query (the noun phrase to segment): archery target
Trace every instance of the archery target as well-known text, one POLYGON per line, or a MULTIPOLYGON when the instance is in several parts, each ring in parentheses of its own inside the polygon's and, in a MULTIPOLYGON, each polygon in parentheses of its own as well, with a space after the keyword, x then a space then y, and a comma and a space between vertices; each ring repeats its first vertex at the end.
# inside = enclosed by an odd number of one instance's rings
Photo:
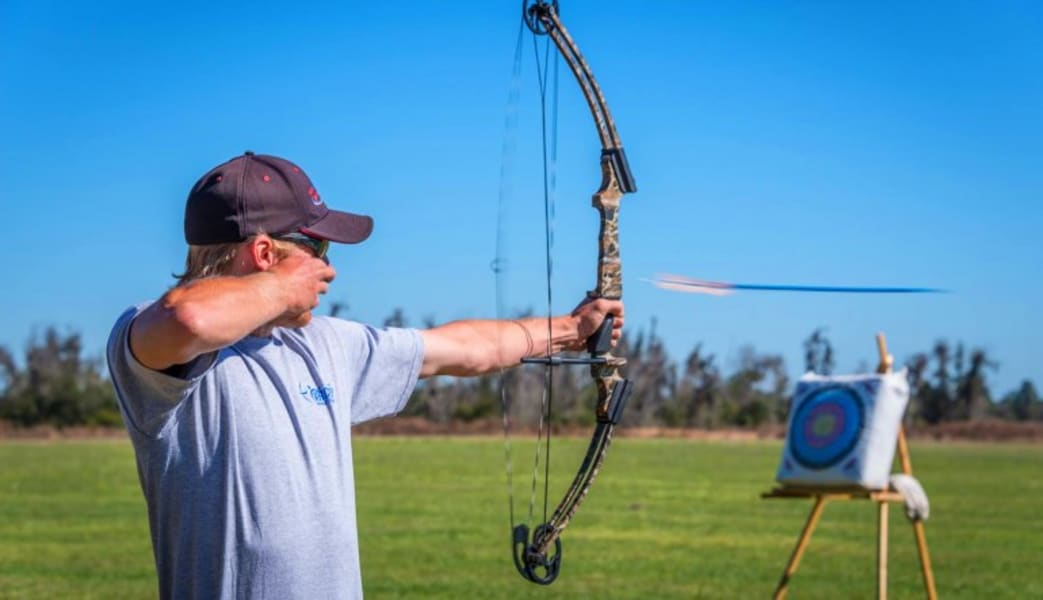
POLYGON ((903 371, 899 373, 828 377, 807 373, 798 383, 791 409, 786 441, 777 476, 778 481, 785 484, 821 486, 857 486, 880 490, 887 486, 902 416, 908 401, 908 385, 903 371))
POLYGON ((858 440, 864 425, 864 404, 856 391, 848 387, 828 387, 817 391, 801 405, 793 420, 794 431, 789 437, 790 450, 796 460, 805 467, 819 469, 835 465, 851 452, 858 440))

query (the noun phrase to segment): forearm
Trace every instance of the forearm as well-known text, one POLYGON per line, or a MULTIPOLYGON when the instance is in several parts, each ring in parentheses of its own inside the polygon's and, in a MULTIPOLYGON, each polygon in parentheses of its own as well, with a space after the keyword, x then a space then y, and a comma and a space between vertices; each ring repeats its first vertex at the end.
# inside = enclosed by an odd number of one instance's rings
POLYGON ((287 312, 287 298, 279 278, 271 273, 261 272, 241 277, 216 277, 199 280, 185 286, 172 289, 136 319, 132 331, 132 347, 138 359, 148 366, 159 369, 189 361, 198 356, 230 345, 287 312))
POLYGON ((572 316, 561 316, 552 318, 536 317, 513 320, 465 320, 452 322, 423 332, 425 343, 425 358, 421 376, 442 375, 469 376, 481 374, 518 364, 522 358, 547 355, 557 353, 577 343, 579 334, 579 320, 572 316))

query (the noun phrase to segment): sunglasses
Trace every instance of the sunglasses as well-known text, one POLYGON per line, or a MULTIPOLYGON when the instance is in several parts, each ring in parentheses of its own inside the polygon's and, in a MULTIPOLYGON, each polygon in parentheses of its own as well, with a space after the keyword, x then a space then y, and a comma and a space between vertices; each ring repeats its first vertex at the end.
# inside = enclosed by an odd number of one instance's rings
POLYGON ((308 248, 313 254, 317 258, 325 260, 330 244, 329 240, 319 239, 308 236, 300 233, 293 232, 272 237, 278 240, 290 242, 308 248))

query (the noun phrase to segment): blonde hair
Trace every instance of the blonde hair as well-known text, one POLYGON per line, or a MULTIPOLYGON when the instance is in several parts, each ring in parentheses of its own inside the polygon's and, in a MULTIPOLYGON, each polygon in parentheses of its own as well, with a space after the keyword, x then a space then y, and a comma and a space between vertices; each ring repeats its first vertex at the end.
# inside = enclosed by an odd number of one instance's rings
MULTIPOLYGON (((256 235, 241 242, 206 245, 189 245, 185 263, 185 272, 172 275, 178 280, 176 286, 182 286, 197 280, 212 277, 231 274, 234 261, 241 247, 253 241, 256 235)), ((275 239, 273 239, 277 257, 281 259, 289 254, 292 244, 275 239)), ((263 231, 257 234, 262 235, 263 231)))

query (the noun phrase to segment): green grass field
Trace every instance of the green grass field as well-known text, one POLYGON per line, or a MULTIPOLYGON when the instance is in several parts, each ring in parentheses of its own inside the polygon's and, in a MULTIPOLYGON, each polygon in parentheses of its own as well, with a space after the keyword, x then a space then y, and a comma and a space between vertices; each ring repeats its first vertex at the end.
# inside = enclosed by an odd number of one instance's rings
MULTIPOLYGON (((617 439, 596 485, 563 537, 563 564, 560 579, 547 589, 524 581, 511 565, 503 439, 360 438, 355 441, 364 586, 368 598, 762 598, 770 596, 810 506, 807 500, 759 500, 759 493, 771 487, 780 443, 717 443, 674 440, 617 439)), ((145 513, 128 441, 0 442, 0 598, 154 598, 155 578, 145 513)), ((941 598, 1043 598, 1043 576, 1038 563, 1043 556, 1043 446, 914 443, 912 449, 917 476, 930 494, 932 515, 926 527, 941 598)), ((870 598, 875 594, 875 511, 869 502, 830 503, 790 590, 793 598, 870 598)), ((891 511, 890 597, 923 596, 912 533, 899 507, 891 511)), ((551 489, 561 489, 574 472, 585 441, 554 440, 551 489)), ((514 441, 516 500, 520 512, 527 513, 532 448, 514 441)))

